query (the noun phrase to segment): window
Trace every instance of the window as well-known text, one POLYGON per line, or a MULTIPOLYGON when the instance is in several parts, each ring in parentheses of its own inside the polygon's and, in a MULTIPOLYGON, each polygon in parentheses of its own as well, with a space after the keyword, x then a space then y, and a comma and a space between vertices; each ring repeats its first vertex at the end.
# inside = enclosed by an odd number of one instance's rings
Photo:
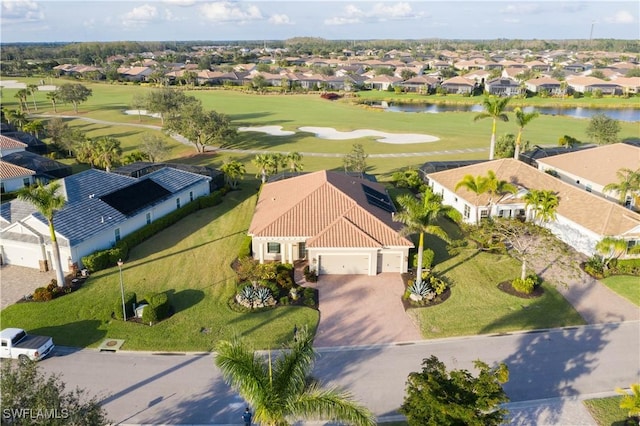
POLYGON ((585 190, 588 192, 592 192, 592 188, 591 184, 586 184, 585 190))
POLYGON ((191 203, 194 199, 193 193, 191 190, 189 194, 190 199, 191 203))
POLYGON ((27 187, 30 186, 31 182, 30 178, 23 178, 23 185, 27 187))
POLYGON ((121 239, 120 230, 119 228, 116 228, 114 232, 115 237, 115 241, 117 242, 121 239))
POLYGON ((270 253, 280 253, 280 243, 277 243, 269 242, 267 246, 267 252, 270 253))
POLYGON ((469 218, 470 216, 470 207, 469 205, 465 205, 464 208, 464 216, 465 218, 469 218))
POLYGON ((176 201, 176 208, 179 209, 181 207, 180 198, 177 198, 176 201))
POLYGON ((482 219, 484 219, 488 218, 488 211, 487 209, 484 209, 480 210, 480 218, 482 219))
POLYGON ((627 249, 629 250, 636 246, 637 243, 638 245, 638 241, 634 240, 630 240, 628 241, 627 242, 627 249))
POLYGON ((151 222, 151 214, 152 213, 148 212, 146 214, 146 223, 148 226, 151 222))
POLYGON ((305 259, 307 256, 306 243, 304 242, 300 242, 298 245, 298 257, 301 259, 305 259))

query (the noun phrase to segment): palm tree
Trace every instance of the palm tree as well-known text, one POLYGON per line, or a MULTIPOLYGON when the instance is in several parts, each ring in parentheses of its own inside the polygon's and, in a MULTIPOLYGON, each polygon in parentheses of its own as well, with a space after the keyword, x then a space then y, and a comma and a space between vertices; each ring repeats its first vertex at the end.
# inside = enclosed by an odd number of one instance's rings
POLYGON ((35 93, 39 90, 37 85, 35 84, 29 84, 28 86, 27 84, 27 89, 28 93, 32 96, 33 106, 34 104, 34 109, 37 113, 37 106, 35 97, 35 93))
POLYGON ((100 167, 104 167, 107 172, 109 172, 112 165, 120 161, 122 154, 122 150, 118 139, 111 137, 104 137, 98 140, 95 146, 94 157, 95 164, 100 167))
POLYGON ((28 105, 27 97, 29 93, 27 89, 19 89, 14 96, 15 98, 19 99, 20 107, 20 111, 30 113, 28 105))
POLYGON ((519 129, 515 144, 514 159, 518 160, 522 139, 522 135, 524 127, 529 124, 529 122, 539 116, 539 112, 535 111, 528 113, 523 112, 520 107, 515 107, 514 111, 516 119, 519 129))
POLYGON ((619 239, 612 237, 606 237, 597 243, 595 248, 598 253, 602 255, 602 259, 606 269, 610 262, 613 258, 618 258, 626 252, 627 248, 627 242, 623 239, 619 239))
POLYGON ((8 122, 18 130, 22 130, 22 129, 28 122, 26 115, 22 110, 6 110, 5 115, 8 122))
POLYGON ((59 98, 58 93, 57 91, 51 91, 46 94, 47 100, 48 98, 51 102, 53 107, 54 113, 57 113, 57 102, 59 98))
POLYGON ((261 182, 264 184, 266 181, 269 168, 269 164, 270 160, 268 154, 257 154, 253 160, 253 162, 258 168, 258 173, 255 177, 261 176, 261 182))
POLYGON ((517 188, 512 184, 504 180, 498 179, 497 176, 493 170, 488 170, 486 178, 487 191, 489 194, 489 216, 491 216, 493 205, 493 197, 497 195, 501 196, 509 193, 513 194, 517 192, 517 188))
POLYGON ((35 137, 39 138, 41 133, 44 129, 45 128, 44 123, 40 120, 34 120, 32 121, 27 123, 22 127, 25 132, 33 134, 35 137))
POLYGON ((64 286, 65 283, 57 240, 53 220, 55 212, 62 209, 66 202, 64 195, 57 193, 61 186, 59 182, 54 182, 46 186, 42 181, 37 181, 35 185, 21 188, 18 192, 17 197, 22 200, 33 204, 37 211, 44 216, 48 223, 53 252, 57 282, 58 286, 64 286))
POLYGON ((556 219, 556 211, 559 204, 559 198, 556 193, 550 190, 540 190, 532 189, 524 196, 525 204, 525 208, 531 207, 533 211, 533 218, 534 222, 539 224, 548 222, 556 219))
POLYGON ((424 233, 436 236, 448 242, 451 240, 446 232, 437 224, 439 219, 447 217, 455 221, 460 221, 460 213, 452 207, 448 206, 442 204, 442 198, 439 194, 435 194, 430 186, 426 186, 422 195, 422 201, 409 194, 405 194, 398 197, 397 202, 401 207, 401 211, 392 216, 394 221, 400 222, 405 225, 400 232, 403 236, 419 233, 418 259, 418 263, 416 275, 416 281, 419 285, 422 281, 422 274, 424 243, 424 233))
POLYGON ((636 171, 626 168, 621 168, 615 173, 618 179, 618 183, 609 183, 603 187, 604 192, 618 192, 618 199, 620 204, 625 205, 628 194, 640 194, 640 167, 636 171))
POLYGON ((300 153, 296 152, 289 152, 286 156, 286 162, 288 163, 289 169, 291 173, 296 173, 302 170, 303 169, 302 160, 302 156, 300 153))
POLYGON ((474 121, 486 118, 492 118, 492 130, 490 146, 490 160, 494 160, 496 132, 497 120, 508 121, 508 117, 504 111, 510 99, 509 97, 502 97, 502 98, 491 95, 485 97, 483 101, 484 112, 480 113, 474 117, 474 121))
POLYGON ((327 419, 358 426, 375 426, 375 417, 368 409, 356 403, 349 393, 334 388, 324 389, 319 382, 309 377, 312 370, 315 354, 312 345, 312 337, 305 328, 297 332, 297 338, 282 351, 277 359, 273 360, 270 351, 267 357, 252 350, 237 338, 231 341, 221 341, 217 346, 216 364, 221 370, 225 381, 239 393, 254 409, 254 420, 261 425, 280 426, 288 425, 298 420, 327 419))
POLYGON ((245 174, 245 166, 240 162, 235 160, 233 161, 227 162, 221 166, 220 170, 224 173, 225 179, 230 188, 235 189, 237 188, 239 180, 242 179, 245 174))
POLYGON ((462 187, 476 194, 475 208, 476 210, 476 218, 475 223, 479 225, 480 219, 479 210, 479 201, 480 195, 489 191, 490 189, 490 183, 486 176, 474 176, 469 174, 464 176, 462 180, 457 183, 453 191, 456 191, 462 187))

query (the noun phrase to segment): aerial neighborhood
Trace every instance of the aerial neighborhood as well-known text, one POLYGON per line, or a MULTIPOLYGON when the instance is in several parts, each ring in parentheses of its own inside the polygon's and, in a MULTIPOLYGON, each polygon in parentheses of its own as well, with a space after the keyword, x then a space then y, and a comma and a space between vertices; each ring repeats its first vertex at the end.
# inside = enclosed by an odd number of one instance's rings
POLYGON ((640 302, 640 52, 636 42, 574 41, 331 41, 303 37, 280 42, 134 42, 2 45, 0 156, 0 262, 2 270, 3 358, 18 358, 18 364, 3 361, 3 377, 30 367, 60 373, 73 384, 116 395, 86 403, 99 424, 277 424, 320 418, 358 425, 489 424, 566 424, 567 396, 581 414, 575 424, 603 424, 587 401, 593 393, 615 407, 612 419, 637 418, 640 302), (69 379, 75 357, 95 357, 103 368, 69 379), (195 355, 150 373, 156 354, 195 355), (464 403, 438 394, 437 381, 456 387, 455 392, 472 395, 464 403), (344 393, 309 380, 311 374, 349 389, 344 393), (527 413, 517 403, 542 406, 535 414, 527 413), (151 394, 136 393, 146 386, 158 386, 151 394), (635 394, 636 406, 623 411, 635 394), (204 369, 199 357, 212 357, 204 369), (197 409, 177 409, 187 402, 197 409))

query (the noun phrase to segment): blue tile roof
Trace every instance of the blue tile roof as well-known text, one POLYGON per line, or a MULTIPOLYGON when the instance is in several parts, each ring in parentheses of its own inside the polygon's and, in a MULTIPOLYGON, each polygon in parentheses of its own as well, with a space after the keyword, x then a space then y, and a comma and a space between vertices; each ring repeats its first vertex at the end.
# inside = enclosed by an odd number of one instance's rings
MULTIPOLYGON (((57 233, 62 235, 70 241, 70 245, 75 245, 107 229, 111 229, 128 220, 128 216, 98 198, 132 185, 143 179, 150 179, 165 188, 170 192, 167 196, 153 201, 148 206, 154 205, 169 198, 175 193, 183 190, 194 184, 211 179, 204 176, 169 168, 164 168, 139 179, 92 169, 70 176, 61 180, 62 186, 66 191, 67 203, 64 208, 54 215, 54 225, 57 233)), ((47 223, 44 217, 38 213, 33 213, 35 217, 43 223, 47 223)))

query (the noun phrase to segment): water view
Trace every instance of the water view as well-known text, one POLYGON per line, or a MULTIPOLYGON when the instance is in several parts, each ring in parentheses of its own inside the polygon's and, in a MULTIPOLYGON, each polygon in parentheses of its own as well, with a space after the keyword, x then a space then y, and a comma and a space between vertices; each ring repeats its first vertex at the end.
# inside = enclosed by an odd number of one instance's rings
MULTIPOLYGON (((588 119, 597 114, 602 113, 613 119, 629 122, 635 122, 640 121, 640 109, 627 108, 621 109, 588 108, 580 107, 568 108, 548 107, 526 107, 522 109, 526 112, 531 112, 535 110, 544 115, 557 115, 588 119)), ((383 107, 389 112, 437 113, 450 112, 483 112, 483 105, 453 105, 431 104, 395 104, 383 102, 376 105, 383 107)))

